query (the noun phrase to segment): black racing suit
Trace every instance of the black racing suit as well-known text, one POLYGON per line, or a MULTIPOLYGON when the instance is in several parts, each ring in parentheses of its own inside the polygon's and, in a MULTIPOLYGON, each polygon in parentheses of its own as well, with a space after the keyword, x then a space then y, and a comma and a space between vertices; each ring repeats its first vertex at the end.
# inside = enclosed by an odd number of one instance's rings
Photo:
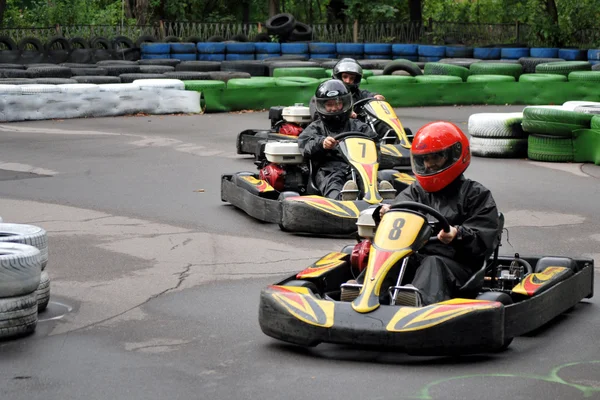
POLYGON ((350 166, 342 154, 338 146, 331 149, 324 149, 323 146, 324 139, 329 136, 334 136, 340 133, 352 131, 362 132, 375 139, 376 135, 366 123, 353 119, 349 119, 346 124, 337 129, 326 126, 322 120, 318 119, 306 127, 300 134, 298 138, 298 145, 304 157, 309 158, 316 172, 314 175, 315 184, 323 196, 334 199, 340 199, 342 187, 351 176, 350 166))
POLYGON ((414 271, 412 283, 421 293, 424 305, 432 304, 455 297, 457 291, 483 264, 493 247, 498 234, 499 221, 497 207, 490 191, 479 183, 468 179, 461 175, 450 184, 439 192, 428 193, 416 182, 404 190, 396 197, 396 201, 415 201, 429 206, 439 211, 447 220, 450 225, 458 228, 462 237, 456 238, 448 245, 436 240, 428 242, 413 258, 416 269, 406 275, 408 279, 414 271))

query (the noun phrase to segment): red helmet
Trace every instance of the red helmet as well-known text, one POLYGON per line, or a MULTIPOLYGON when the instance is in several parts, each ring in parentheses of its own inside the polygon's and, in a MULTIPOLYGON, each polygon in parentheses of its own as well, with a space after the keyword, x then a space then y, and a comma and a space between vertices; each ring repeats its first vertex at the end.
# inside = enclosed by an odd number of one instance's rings
POLYGON ((471 160, 469 143, 468 139, 458 126, 450 122, 438 121, 424 125, 416 134, 412 142, 411 151, 411 162, 413 171, 417 180, 426 192, 436 192, 444 188, 464 172, 469 165, 471 160))

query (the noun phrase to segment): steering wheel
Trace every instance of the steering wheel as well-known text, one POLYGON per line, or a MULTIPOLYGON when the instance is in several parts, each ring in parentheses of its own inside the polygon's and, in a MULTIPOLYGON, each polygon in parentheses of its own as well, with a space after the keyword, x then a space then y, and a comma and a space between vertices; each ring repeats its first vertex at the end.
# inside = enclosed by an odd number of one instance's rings
POLYGON ((440 224, 444 232, 450 232, 450 225, 445 217, 436 210, 431 207, 417 202, 409 201, 404 201, 397 203, 391 205, 390 210, 406 209, 428 214, 434 217, 440 224))
POLYGON ((359 100, 353 104, 353 111, 358 115, 362 115, 364 114, 364 110, 363 108, 366 103, 373 101, 378 99, 372 98, 367 98, 359 100), (356 110, 359 109, 359 111, 356 110))
POLYGON ((357 131, 347 131, 349 132, 345 132, 335 135, 334 138, 336 140, 341 140, 345 139, 349 137, 358 137, 365 138, 373 141, 373 137, 372 137, 367 134, 363 132, 357 131))

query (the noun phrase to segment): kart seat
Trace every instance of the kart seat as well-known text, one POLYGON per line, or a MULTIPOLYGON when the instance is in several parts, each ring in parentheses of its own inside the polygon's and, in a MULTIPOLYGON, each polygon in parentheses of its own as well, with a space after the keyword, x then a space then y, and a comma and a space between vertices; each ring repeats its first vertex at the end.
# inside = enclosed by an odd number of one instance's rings
POLYGON ((476 272, 471 277, 459 290, 460 296, 471 297, 475 297, 483 286, 486 271, 489 267, 497 262, 499 249, 501 242, 502 233, 504 226, 504 215, 499 212, 498 217, 498 229, 496 239, 493 245, 485 255, 483 266, 476 272))
POLYGON ((564 257, 555 257, 547 256, 545 257, 541 257, 537 262, 535 266, 534 271, 536 273, 542 272, 548 267, 554 266, 563 267, 567 268, 577 273, 577 264, 572 258, 564 257))

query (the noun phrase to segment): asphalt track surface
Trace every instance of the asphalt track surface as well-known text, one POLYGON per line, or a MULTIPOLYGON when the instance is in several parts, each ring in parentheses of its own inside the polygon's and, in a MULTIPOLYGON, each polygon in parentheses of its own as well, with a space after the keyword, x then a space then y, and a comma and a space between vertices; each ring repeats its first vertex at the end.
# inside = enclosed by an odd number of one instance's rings
MULTIPOLYGON (((281 232, 277 226, 258 222, 220 201, 220 174, 255 169, 249 157, 235 155, 235 136, 245 128, 268 128, 267 112, 194 115, 190 116, 144 116, 0 124, 0 215, 8 222, 35 224, 49 231, 51 301, 32 336, 0 343, 0 399, 293 399, 320 398, 373 399, 589 399, 600 398, 599 296, 585 301, 536 332, 515 339, 507 352, 459 357, 416 357, 394 352, 325 345, 304 349, 276 341, 262 334, 257 321, 259 289, 301 269, 325 253, 341 249, 351 239, 306 237, 281 232)), ((507 221, 501 254, 523 254, 585 256, 596 259, 595 290, 599 293, 600 239, 598 205, 600 194, 600 167, 589 164, 557 164, 475 157, 466 175, 488 185, 507 221)), ((507 112, 523 110, 521 106, 397 108, 398 115, 414 132, 425 123, 440 119, 452 120, 465 129, 469 115, 481 112, 507 112)))

